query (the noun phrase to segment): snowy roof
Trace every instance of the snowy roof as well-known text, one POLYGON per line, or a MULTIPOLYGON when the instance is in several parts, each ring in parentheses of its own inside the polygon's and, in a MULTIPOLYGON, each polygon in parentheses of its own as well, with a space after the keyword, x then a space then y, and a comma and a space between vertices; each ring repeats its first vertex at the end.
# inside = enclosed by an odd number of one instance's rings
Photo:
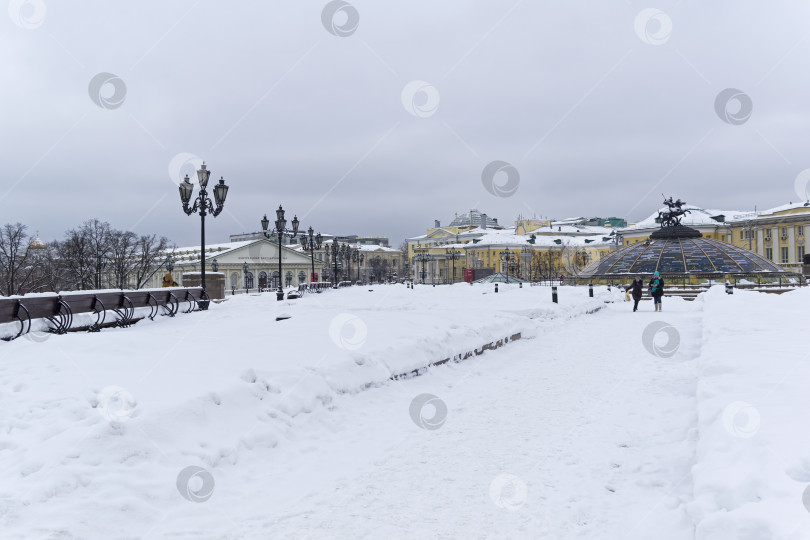
POLYGON ((732 216, 726 215, 726 220, 731 221, 746 220, 755 217, 766 217, 778 212, 797 209, 804 209, 810 212, 810 206, 806 206, 807 202, 798 202, 794 203, 793 202, 757 212, 749 212, 741 214, 731 215, 732 216))
MULTIPOLYGON (((582 236, 564 236, 556 237, 552 235, 535 235, 534 246, 575 245, 580 246, 608 245, 612 243, 612 239, 604 240, 604 238, 608 238, 608 234, 598 234, 600 235, 582 236)), ((474 244, 466 244, 462 246, 473 249, 480 246, 497 245, 532 245, 527 242, 531 238, 532 233, 524 235, 507 234, 502 231, 493 231, 485 235, 479 241, 474 244)))
POLYGON ((591 234, 595 235, 600 234, 610 234, 614 229, 610 227, 606 227, 578 224, 571 224, 559 221, 557 222, 552 222, 552 227, 543 227, 530 231, 536 234, 554 233, 557 232, 561 234, 591 234))
MULTIPOLYGON (((737 214, 742 214, 742 212, 735 210, 704 209, 693 205, 684 205, 683 208, 691 211, 681 217, 681 224, 685 226, 695 226, 718 225, 720 224, 711 217, 713 216, 724 215, 728 221, 730 216, 737 214)), ((659 211, 664 212, 669 210, 668 207, 662 207, 643 220, 622 229, 625 231, 655 228, 660 228, 660 224, 655 221, 659 214, 659 211)))

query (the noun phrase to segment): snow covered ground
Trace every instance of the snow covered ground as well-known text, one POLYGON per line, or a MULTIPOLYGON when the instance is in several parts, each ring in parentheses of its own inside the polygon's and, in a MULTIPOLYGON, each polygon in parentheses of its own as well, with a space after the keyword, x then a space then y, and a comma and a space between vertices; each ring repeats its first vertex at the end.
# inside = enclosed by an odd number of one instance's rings
POLYGON ((552 304, 548 287, 472 286, 361 286, 277 303, 273 294, 235 296, 205 312, 142 321, 132 328, 0 342, 0 538, 83 538, 385 538, 790 539, 810 538, 810 434, 801 421, 810 401, 806 311, 810 288, 780 295, 738 291, 730 297, 718 286, 693 302, 667 298, 661 314, 647 301, 633 314, 620 293, 602 288, 589 300, 586 288, 560 287, 560 305, 552 304), (468 352, 466 361, 428 368, 421 376, 396 380, 390 378, 468 352))

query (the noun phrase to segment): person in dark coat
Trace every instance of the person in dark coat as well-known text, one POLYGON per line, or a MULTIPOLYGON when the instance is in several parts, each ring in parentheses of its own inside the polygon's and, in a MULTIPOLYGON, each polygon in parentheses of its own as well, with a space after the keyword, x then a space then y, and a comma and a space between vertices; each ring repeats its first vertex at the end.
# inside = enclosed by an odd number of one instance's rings
POLYGON ((633 312, 637 311, 638 306, 639 302, 642 297, 643 293, 643 282, 640 276, 636 276, 632 283, 628 286, 625 290, 631 293, 631 295, 634 301, 633 312))
POLYGON ((650 293, 654 301, 655 311, 662 311, 662 306, 661 299, 663 295, 664 291, 664 280, 660 276, 659 272, 655 270, 654 277, 649 281, 650 293))

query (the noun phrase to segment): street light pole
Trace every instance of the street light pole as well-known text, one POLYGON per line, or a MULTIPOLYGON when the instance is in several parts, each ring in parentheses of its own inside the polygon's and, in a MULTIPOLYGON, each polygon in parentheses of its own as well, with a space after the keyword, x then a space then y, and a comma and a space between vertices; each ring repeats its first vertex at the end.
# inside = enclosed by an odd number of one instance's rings
POLYGON ((312 284, 314 276, 314 250, 321 250, 322 237, 320 233, 313 237, 313 231, 312 227, 308 227, 308 236, 302 234, 302 246, 305 252, 309 250, 311 257, 311 267, 310 284, 312 284))
MULTIPOLYGON (((200 253, 201 273, 201 285, 204 295, 207 296, 205 274, 205 217, 209 211, 214 218, 222 212, 229 188, 222 177, 213 189, 214 195, 214 202, 209 198, 206 190, 210 175, 204 162, 197 172, 200 189, 198 197, 194 201, 193 206, 188 206, 194 189, 187 174, 179 186, 179 191, 184 212, 188 215, 199 213, 201 220, 201 249, 200 253)), ((208 308, 209 303, 207 299, 199 303, 200 309, 204 310, 208 308)))
POLYGON ((333 282, 333 288, 338 288, 338 284, 337 277, 338 273, 337 260, 339 251, 337 246, 338 242, 337 238, 335 237, 332 244, 332 257, 334 269, 332 278, 333 282))
POLYGON ((509 273, 509 268, 510 262, 514 261, 514 253, 507 250, 507 251, 499 253, 501 262, 506 264, 506 283, 508 283, 509 273))
POLYGON ((243 271, 244 277, 243 279, 247 296, 249 290, 248 285, 248 281, 249 267, 247 262, 246 261, 243 265, 243 271))
POLYGON ((461 252, 454 247, 445 250, 452 262, 452 275, 451 284, 455 282, 455 260, 461 257, 461 252))
POLYGON ((278 237, 278 265, 279 281, 277 293, 277 301, 283 300, 284 296, 282 281, 283 280, 282 259, 282 247, 283 235, 286 233, 291 233, 292 240, 296 238, 298 233, 299 221, 296 215, 292 221, 293 229, 286 229, 285 212, 281 205, 276 211, 277 218, 275 222, 275 231, 268 233, 267 230, 269 225, 269 221, 266 214, 261 221, 263 233, 268 239, 274 232, 278 237))

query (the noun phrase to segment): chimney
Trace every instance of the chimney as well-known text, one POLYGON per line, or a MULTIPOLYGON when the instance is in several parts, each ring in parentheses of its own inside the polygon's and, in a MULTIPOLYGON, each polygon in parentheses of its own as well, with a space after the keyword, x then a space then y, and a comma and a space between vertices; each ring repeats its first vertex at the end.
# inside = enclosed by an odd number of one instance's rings
POLYGON ((440 220, 434 220, 434 226, 435 228, 439 228, 440 226, 440 220))
POLYGON ((487 229, 487 215, 483 213, 479 215, 481 215, 481 221, 480 228, 483 229, 487 229))

